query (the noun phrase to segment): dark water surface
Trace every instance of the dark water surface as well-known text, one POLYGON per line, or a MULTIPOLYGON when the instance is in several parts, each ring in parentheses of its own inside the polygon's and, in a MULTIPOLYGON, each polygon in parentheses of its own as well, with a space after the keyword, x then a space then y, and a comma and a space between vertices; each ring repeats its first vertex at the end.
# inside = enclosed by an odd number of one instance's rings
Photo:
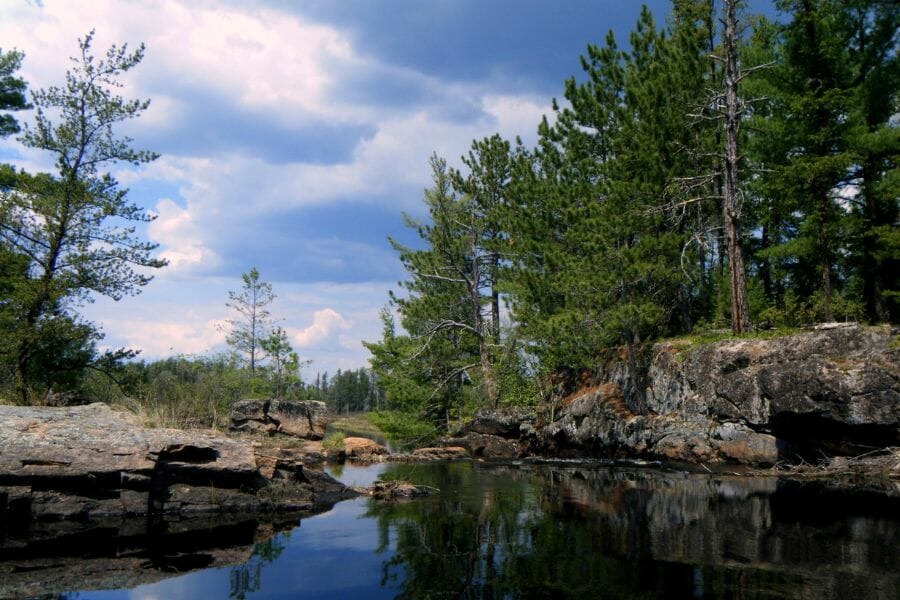
POLYGON ((298 527, 252 543, 251 558, 241 565, 198 570, 129 589, 73 592, 66 596, 82 599, 161 598, 799 598, 900 599, 900 499, 883 495, 837 493, 816 485, 803 485, 766 478, 746 478, 653 469, 579 464, 491 464, 464 462, 417 465, 400 464, 340 468, 334 473, 345 482, 366 485, 376 477, 402 479, 434 488, 430 497, 406 502, 383 503, 366 498, 340 503, 329 512, 302 520, 298 527))

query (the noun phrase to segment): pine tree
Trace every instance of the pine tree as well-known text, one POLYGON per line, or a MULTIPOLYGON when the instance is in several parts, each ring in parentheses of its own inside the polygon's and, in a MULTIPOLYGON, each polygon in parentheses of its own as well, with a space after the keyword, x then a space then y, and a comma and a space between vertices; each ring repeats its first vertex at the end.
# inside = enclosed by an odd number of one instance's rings
MULTIPOLYGON (((503 220, 509 209, 508 189, 511 181, 512 157, 509 143, 496 134, 479 141, 474 141, 467 156, 461 158, 468 171, 464 177, 459 171, 453 172, 453 187, 457 193, 468 196, 472 202, 471 209, 482 223, 479 243, 482 252, 487 254, 487 273, 484 278, 486 287, 490 287, 490 327, 489 334, 495 345, 500 341, 500 274, 506 248, 507 237, 503 227, 503 220)), ((491 400, 496 401, 496 393, 491 400)))
POLYGON ((444 160, 433 155, 431 159, 434 187, 426 191, 425 200, 429 210, 431 224, 417 224, 408 220, 428 246, 425 250, 413 250, 391 241, 411 278, 401 284, 407 293, 406 297, 393 296, 393 300, 403 318, 402 325, 419 344, 418 352, 430 352, 440 346, 442 352, 447 354, 443 372, 434 383, 440 388, 456 378, 460 381, 475 379, 473 370, 477 369, 489 404, 496 403, 496 391, 491 352, 491 320, 485 307, 490 305, 491 279, 495 256, 484 244, 491 234, 490 225, 471 196, 458 197, 453 191, 450 175, 444 160))
MULTIPOLYGON (((0 111, 17 111, 26 109, 30 107, 25 94, 27 87, 26 82, 15 74, 20 68, 24 55, 16 50, 4 52, 0 48, 0 111)), ((0 113, 0 138, 6 137, 12 134, 18 133, 20 129, 17 121, 13 115, 0 113)))
POLYGON ((268 308, 275 298, 271 284, 262 281, 258 270, 254 266, 246 273, 242 274, 243 287, 239 292, 229 291, 226 306, 237 312, 238 318, 226 320, 230 328, 225 341, 240 354, 245 356, 251 374, 255 374, 258 365, 265 355, 262 343, 271 333, 273 323, 271 314, 268 308))
MULTIPOLYGON (((152 256, 158 245, 141 241, 129 222, 145 223, 154 219, 143 208, 131 203, 113 176, 102 171, 122 162, 138 165, 156 159, 156 153, 132 149, 129 137, 116 137, 115 128, 141 114, 149 105, 149 101, 127 100, 115 93, 121 75, 138 65, 143 57, 144 45, 130 53, 126 46, 112 46, 99 61, 91 53, 93 31, 78 43, 80 51, 62 87, 52 87, 32 93, 36 110, 34 126, 26 126, 20 141, 28 147, 50 153, 56 160, 56 174, 17 174, 0 193, 0 250, 28 262, 27 270, 13 280, 14 288, 5 308, 15 311, 15 331, 0 346, 4 361, 14 364, 16 384, 25 400, 31 387, 74 386, 85 367, 110 363, 135 354, 123 349, 98 358, 94 343, 103 336, 93 324, 80 320, 75 309, 98 294, 117 300, 137 293, 153 279, 147 272, 167 263, 152 256)), ((21 87, 12 82, 14 101, 21 87)))
POLYGON ((900 316, 900 210, 900 130, 896 118, 900 92, 900 59, 897 49, 900 44, 900 13, 892 3, 876 0, 843 3, 830 9, 838 11, 835 26, 845 43, 850 95, 848 150, 853 158, 849 182, 858 191, 849 198, 852 214, 848 244, 852 253, 851 262, 862 282, 862 300, 867 318, 874 322, 895 322, 900 316))

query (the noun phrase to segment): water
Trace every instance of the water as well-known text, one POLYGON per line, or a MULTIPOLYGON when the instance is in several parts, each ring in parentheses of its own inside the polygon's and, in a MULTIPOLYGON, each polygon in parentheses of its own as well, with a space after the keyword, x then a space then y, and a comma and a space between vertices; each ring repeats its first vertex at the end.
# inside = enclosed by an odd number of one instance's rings
POLYGON ((654 469, 578 464, 491 464, 465 461, 419 465, 404 464, 345 467, 334 472, 344 481, 364 485, 378 477, 407 480, 433 489, 429 497, 391 504, 366 498, 342 502, 326 513, 304 519, 295 528, 247 543, 241 564, 202 569, 145 584, 108 591, 81 591, 68 595, 79 599, 278 598, 659 598, 891 598, 900 598, 900 499, 877 494, 839 493, 817 485, 799 485, 768 478, 745 478, 654 469))

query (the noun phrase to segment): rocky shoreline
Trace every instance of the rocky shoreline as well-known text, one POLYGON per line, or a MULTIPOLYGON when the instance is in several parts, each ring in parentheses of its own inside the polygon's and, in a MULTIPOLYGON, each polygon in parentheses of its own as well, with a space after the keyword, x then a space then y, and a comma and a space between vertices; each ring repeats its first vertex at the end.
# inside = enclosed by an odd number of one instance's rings
MULTIPOLYGON (((520 408, 478 412, 472 421, 444 443, 464 447, 475 457, 624 457, 669 460, 701 464, 740 464, 761 467, 839 457, 854 457, 881 448, 900 447, 900 345, 896 331, 889 326, 865 327, 854 324, 828 324, 811 331, 772 339, 733 339, 692 347, 685 340, 654 344, 640 373, 631 373, 620 359, 601 366, 580 388, 559 393, 549 402, 530 410, 520 408)), ((900 463, 894 473, 900 478, 900 463)))
POLYGON ((423 495, 427 490, 401 482, 380 483, 364 488, 345 486, 321 469, 327 454, 313 438, 321 436, 325 421, 314 402, 281 406, 277 428, 289 417, 302 422, 288 424, 291 434, 306 436, 301 446, 262 444, 260 435, 229 435, 208 431, 143 428, 129 414, 101 404, 66 407, 26 407, 0 406, 0 598, 36 596, 47 592, 47 580, 52 580, 56 589, 79 589, 87 580, 94 588, 119 588, 157 581, 192 569, 230 566, 248 562, 258 545, 272 539, 274 533, 295 527, 301 519, 330 509, 337 501, 366 495, 382 501, 396 501, 423 495), (312 427, 301 427, 310 414, 321 417, 312 427))
POLYGON ((438 447, 391 455, 384 447, 364 438, 346 438, 342 448, 322 448, 327 418, 321 402, 243 401, 234 407, 233 431, 290 436, 301 441, 300 447, 288 448, 261 444, 258 436, 226 435, 212 432, 141 428, 126 414, 101 404, 57 408, 0 406, 0 518, 6 523, 25 521, 85 521, 104 518, 139 516, 160 519, 197 515, 308 512, 367 491, 350 489, 329 477, 319 466, 326 460, 349 460, 358 462, 446 460, 460 458, 626 458, 678 461, 703 465, 732 464, 763 467, 823 457, 827 459, 872 454, 888 478, 900 478, 900 453, 873 453, 874 447, 900 447, 900 345, 892 328, 848 324, 772 339, 734 339, 693 347, 678 341, 655 344, 639 378, 616 360, 602 367, 579 389, 563 392, 539 407, 479 411, 473 420, 438 447))
POLYGON ((276 512, 305 512, 358 494, 319 470, 308 468, 297 454, 277 449, 260 450, 247 442, 211 432, 143 428, 134 423, 128 415, 101 404, 61 408, 0 406, 0 514, 6 523, 24 520, 54 520, 85 521, 102 518, 144 516, 164 519, 171 516, 276 512))

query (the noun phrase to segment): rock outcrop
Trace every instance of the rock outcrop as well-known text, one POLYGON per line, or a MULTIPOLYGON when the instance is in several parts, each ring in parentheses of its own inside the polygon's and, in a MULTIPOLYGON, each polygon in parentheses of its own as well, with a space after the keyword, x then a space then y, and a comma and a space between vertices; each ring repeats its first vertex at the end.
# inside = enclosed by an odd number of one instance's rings
POLYGON ((636 379, 621 362, 613 362, 594 377, 594 383, 541 407, 531 415, 499 411, 479 413, 462 432, 444 443, 466 447, 473 456, 508 457, 527 455, 560 456, 646 456, 693 462, 734 462, 766 466, 782 460, 817 459, 823 455, 855 455, 876 447, 900 445, 900 345, 891 327, 864 327, 854 324, 829 324, 808 332, 771 339, 733 339, 692 347, 686 340, 654 344, 646 370, 636 379), (623 393, 635 379, 642 381, 642 397, 623 393))
POLYGON ((356 494, 320 471, 306 468, 299 457, 281 450, 257 450, 249 443, 208 432, 143 428, 133 423, 125 413, 117 412, 102 403, 62 408, 0 406, 0 520, 87 520, 107 517, 255 513, 271 511, 308 511, 318 505, 356 494))
POLYGON ((291 401, 275 399, 271 400, 241 400, 232 406, 230 430, 235 431, 278 433, 303 439, 318 440, 323 439, 327 425, 327 409, 324 403, 316 401, 291 401))
POLYGON ((858 454, 874 447, 900 444, 900 349, 890 328, 836 324, 799 334, 769 339, 743 339, 727 340, 692 348, 676 341, 655 344, 647 371, 643 406, 638 398, 624 398, 621 392, 628 374, 620 367, 611 371, 611 381, 576 393, 560 401, 558 417, 541 430, 539 438, 548 448, 604 450, 613 453, 647 454, 697 462, 731 461, 756 464, 772 464, 779 460, 828 454, 858 454))
POLYGON ((471 422, 466 425, 455 435, 442 440, 446 446, 461 447, 466 449, 473 458, 513 458, 522 456, 528 452, 528 446, 525 440, 531 432, 535 413, 527 409, 516 407, 477 410, 471 422))

